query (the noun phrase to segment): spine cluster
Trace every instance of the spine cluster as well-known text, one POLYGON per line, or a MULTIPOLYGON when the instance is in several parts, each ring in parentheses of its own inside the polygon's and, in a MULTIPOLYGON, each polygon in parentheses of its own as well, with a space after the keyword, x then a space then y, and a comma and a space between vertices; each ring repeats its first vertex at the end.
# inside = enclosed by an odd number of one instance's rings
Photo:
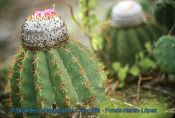
POLYGON ((68 40, 69 36, 67 29, 67 27, 64 22, 62 18, 56 15, 54 9, 49 9, 47 10, 41 11, 37 11, 31 16, 26 20, 22 27, 22 34, 21 32, 23 46, 28 49, 33 50, 47 50, 51 48, 56 47, 60 45, 68 40))

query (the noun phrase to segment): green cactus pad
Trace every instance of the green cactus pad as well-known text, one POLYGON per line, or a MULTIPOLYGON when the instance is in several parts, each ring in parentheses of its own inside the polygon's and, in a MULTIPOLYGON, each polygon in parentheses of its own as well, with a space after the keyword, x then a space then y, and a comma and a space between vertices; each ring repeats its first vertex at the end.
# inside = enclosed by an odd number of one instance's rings
POLYGON ((173 0, 158 0, 155 6, 155 11, 154 9, 155 15, 155 17, 158 22, 162 25, 166 27, 168 31, 172 28, 173 24, 175 24, 175 1, 173 0))
POLYGON ((154 53, 156 59, 158 64, 159 64, 161 69, 166 72, 170 73, 175 74, 175 62, 174 64, 175 56, 175 37, 171 36, 164 36, 160 38, 156 43, 156 47, 154 53))

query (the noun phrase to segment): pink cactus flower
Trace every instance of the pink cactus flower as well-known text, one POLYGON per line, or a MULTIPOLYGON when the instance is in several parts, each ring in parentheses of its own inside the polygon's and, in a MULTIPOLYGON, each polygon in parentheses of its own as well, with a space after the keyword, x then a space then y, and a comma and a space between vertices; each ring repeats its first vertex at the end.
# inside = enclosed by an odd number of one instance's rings
POLYGON ((35 11, 33 15, 33 16, 38 18, 39 17, 51 17, 56 15, 55 9, 53 8, 49 8, 51 9, 47 9, 42 11, 35 11))
POLYGON ((22 27, 22 31, 21 35, 24 47, 31 50, 47 50, 53 47, 58 46, 64 42, 68 40, 69 35, 67 29, 67 27, 61 17, 57 15, 54 8, 49 8, 51 9, 42 10, 38 10, 33 13, 33 15, 29 16, 26 20, 22 27))

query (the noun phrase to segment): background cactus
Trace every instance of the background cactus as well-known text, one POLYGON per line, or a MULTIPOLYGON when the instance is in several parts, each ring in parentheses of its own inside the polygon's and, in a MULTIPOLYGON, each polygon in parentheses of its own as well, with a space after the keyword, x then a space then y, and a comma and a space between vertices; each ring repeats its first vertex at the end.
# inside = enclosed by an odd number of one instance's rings
POLYGON ((175 57, 175 37, 173 36, 164 36, 160 38, 156 43, 156 45, 154 53, 156 59, 158 64, 159 64, 161 69, 166 72, 173 74, 175 74, 175 65, 174 61, 175 57))
MULTIPOLYGON (((36 11, 32 16, 27 19, 22 27, 22 35, 23 48, 21 48, 16 56, 16 60, 14 64, 13 68, 11 72, 10 82, 11 88, 11 99, 13 107, 32 108, 51 108, 55 106, 61 108, 76 108, 77 106, 82 107, 94 107, 99 100, 102 99, 104 94, 103 89, 103 81, 105 77, 102 66, 98 62, 94 60, 94 54, 86 48, 83 45, 68 38, 67 28, 63 20, 55 14, 54 8, 42 11, 36 11)), ((23 114, 26 115, 31 115, 29 114, 23 114)))
POLYGON ((122 63, 123 65, 128 64, 134 64, 135 60, 135 56, 141 51, 145 51, 144 43, 149 42, 153 43, 158 37, 162 35, 162 31, 163 29, 156 24, 153 19, 147 19, 142 9, 140 4, 139 4, 135 1, 122 1, 113 7, 113 9, 111 15, 111 24, 104 26, 103 27, 102 33, 103 41, 103 47, 99 52, 101 56, 102 59, 107 66, 108 67, 110 67, 113 62, 118 61, 122 63))
MULTIPOLYGON (((173 0, 158 0, 155 5, 155 17, 156 19, 159 23, 167 28, 167 32, 168 31, 172 29, 174 24, 175 24, 175 1, 173 0)), ((173 32, 175 32, 175 28, 174 27, 173 32)))
MULTIPOLYGON (((134 0, 136 1, 141 5, 145 13, 149 13, 145 15, 148 15, 153 12, 153 10, 151 6, 153 1, 154 0, 134 0)), ((107 12, 106 18, 109 19, 111 18, 111 13, 114 5, 112 6, 111 6, 107 12)))

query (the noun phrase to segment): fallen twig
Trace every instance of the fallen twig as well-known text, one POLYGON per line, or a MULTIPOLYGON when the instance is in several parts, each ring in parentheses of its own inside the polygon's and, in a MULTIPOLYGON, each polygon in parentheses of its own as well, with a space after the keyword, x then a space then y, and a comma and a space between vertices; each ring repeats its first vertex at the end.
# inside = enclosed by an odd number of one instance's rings
POLYGON ((141 82, 146 80, 150 80, 154 78, 150 77, 143 77, 140 75, 139 74, 139 79, 137 85, 137 93, 136 100, 137 106, 139 104, 140 96, 141 82))

